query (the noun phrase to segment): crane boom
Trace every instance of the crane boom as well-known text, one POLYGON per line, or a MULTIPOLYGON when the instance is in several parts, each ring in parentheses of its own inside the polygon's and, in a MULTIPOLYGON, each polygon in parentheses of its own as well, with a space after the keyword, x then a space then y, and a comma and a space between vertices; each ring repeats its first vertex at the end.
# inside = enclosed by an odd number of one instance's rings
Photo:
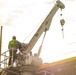
POLYGON ((56 3, 50 12, 42 23, 41 25, 36 32, 30 41, 26 50, 25 49, 25 53, 29 53, 32 49, 36 43, 43 32, 49 30, 51 23, 52 19, 59 8, 64 9, 65 7, 65 6, 62 2, 58 0, 57 2, 56 0, 56 3))

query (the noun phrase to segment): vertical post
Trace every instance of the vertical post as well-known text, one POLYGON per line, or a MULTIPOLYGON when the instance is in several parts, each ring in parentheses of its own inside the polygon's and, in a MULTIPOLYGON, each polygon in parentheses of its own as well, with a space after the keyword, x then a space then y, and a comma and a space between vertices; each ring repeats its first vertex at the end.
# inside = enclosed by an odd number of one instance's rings
POLYGON ((1 52, 2 42, 2 26, 0 26, 0 54, 1 56, 1 52))
MULTIPOLYGON (((0 26, 0 60, 1 62, 1 55, 2 43, 2 26, 0 26)), ((1 63, 0 62, 0 67, 1 67, 1 63)))

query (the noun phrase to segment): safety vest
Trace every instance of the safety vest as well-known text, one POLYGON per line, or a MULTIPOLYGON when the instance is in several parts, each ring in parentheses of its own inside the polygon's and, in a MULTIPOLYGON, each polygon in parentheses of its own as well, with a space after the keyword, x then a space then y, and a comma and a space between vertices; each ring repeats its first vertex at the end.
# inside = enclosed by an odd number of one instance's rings
POLYGON ((11 40, 9 44, 9 47, 12 48, 12 47, 17 48, 17 44, 15 40, 11 40))

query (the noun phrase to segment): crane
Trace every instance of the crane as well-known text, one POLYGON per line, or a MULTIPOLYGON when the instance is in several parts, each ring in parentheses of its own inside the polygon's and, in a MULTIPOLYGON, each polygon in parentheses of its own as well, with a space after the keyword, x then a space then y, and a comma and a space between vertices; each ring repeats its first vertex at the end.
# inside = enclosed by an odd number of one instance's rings
MULTIPOLYGON (((41 58, 39 57, 40 53, 40 50, 42 49, 39 49, 38 53, 33 56, 34 55, 30 55, 30 53, 35 45, 42 34, 44 31, 46 33, 49 29, 51 25, 52 20, 54 16, 59 8, 62 9, 66 8, 65 7, 65 6, 61 1, 57 0, 56 3, 52 9, 47 16, 38 29, 30 41, 27 45, 27 48, 25 43, 22 44, 22 48, 23 47, 21 51, 18 55, 16 61, 16 63, 17 67, 21 67, 19 68, 20 74, 21 75, 32 75, 33 72, 42 66, 43 62, 41 58)), ((7 72, 6 75, 8 75, 7 72)))
MULTIPOLYGON (((34 55, 36 56, 34 56, 28 55, 32 50, 35 45, 42 34, 44 31, 45 33, 46 35, 46 33, 49 29, 53 18, 59 8, 61 9, 61 10, 65 8, 65 6, 61 1, 57 0, 56 3, 52 9, 47 16, 38 29, 30 41, 27 45, 27 48, 25 43, 24 46, 25 46, 22 54, 23 55, 19 55, 20 59, 19 57, 19 61, 18 59, 20 65, 28 65, 39 68, 43 63, 42 59, 40 58, 39 57, 41 51, 40 50, 42 49, 39 49, 38 53, 34 55), (23 59, 23 61, 21 57, 25 58, 23 59), (22 62, 25 61, 27 62, 22 62)), ((63 20, 61 20, 62 25, 63 24, 63 20)), ((22 75, 23 75, 23 74, 22 73, 22 75)))

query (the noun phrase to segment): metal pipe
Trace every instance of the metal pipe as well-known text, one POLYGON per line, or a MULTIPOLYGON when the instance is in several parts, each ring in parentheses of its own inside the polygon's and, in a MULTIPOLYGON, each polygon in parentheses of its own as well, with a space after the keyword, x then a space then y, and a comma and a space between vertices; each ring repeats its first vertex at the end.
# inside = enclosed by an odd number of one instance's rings
MULTIPOLYGON (((1 60, 1 55, 2 43, 2 26, 0 26, 0 62, 1 60)), ((0 66, 1 68, 1 63, 0 66)))
POLYGON ((2 25, 0 28, 0 54, 1 56, 1 52, 2 42, 2 25))

